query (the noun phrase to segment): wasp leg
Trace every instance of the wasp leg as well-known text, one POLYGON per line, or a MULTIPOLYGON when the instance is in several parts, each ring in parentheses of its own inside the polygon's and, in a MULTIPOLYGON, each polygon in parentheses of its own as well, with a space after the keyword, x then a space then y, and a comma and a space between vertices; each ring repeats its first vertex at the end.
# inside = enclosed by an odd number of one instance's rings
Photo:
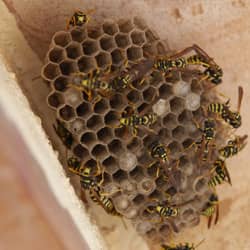
POLYGON ((133 137, 137 137, 138 130, 137 126, 134 126, 132 131, 133 137))

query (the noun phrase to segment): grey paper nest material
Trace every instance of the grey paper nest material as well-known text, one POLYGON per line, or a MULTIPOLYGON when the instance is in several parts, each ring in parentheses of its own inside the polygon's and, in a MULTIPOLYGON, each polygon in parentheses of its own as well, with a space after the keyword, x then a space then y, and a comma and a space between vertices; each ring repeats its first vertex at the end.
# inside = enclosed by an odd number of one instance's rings
MULTIPOLYGON (((47 100, 48 104, 55 112, 57 118, 66 124, 67 129, 71 131, 76 142, 71 153, 80 158, 84 165, 95 166, 99 160, 105 171, 103 187, 108 190, 119 186, 122 191, 112 195, 112 199, 118 212, 128 219, 133 219, 133 223, 137 231, 148 239, 160 241, 164 241, 171 231, 177 233, 187 227, 192 227, 199 224, 201 211, 206 205, 211 192, 207 184, 208 178, 205 174, 209 167, 207 163, 198 162, 195 150, 186 150, 192 143, 200 139, 201 134, 192 119, 201 122, 204 118, 200 107, 208 102, 204 90, 196 78, 191 76, 177 73, 166 79, 158 72, 153 72, 147 76, 144 84, 133 83, 136 90, 128 88, 116 93, 109 98, 103 97, 93 105, 82 92, 66 87, 71 73, 81 71, 87 73, 94 69, 105 68, 110 65, 114 68, 121 67, 127 59, 129 63, 137 63, 151 55, 166 53, 163 42, 147 26, 142 20, 135 18, 131 20, 122 20, 117 22, 106 21, 93 29, 85 26, 81 28, 73 28, 69 31, 59 31, 53 37, 42 73, 43 78, 49 83, 51 90, 47 100), (156 124, 152 126, 155 134, 143 129, 139 129, 138 137, 134 137, 124 128, 111 128, 119 120, 121 112, 127 109, 132 103, 138 113, 142 113, 146 110, 157 113, 159 118, 156 124), (155 160, 150 156, 149 147, 156 141, 160 141, 170 148, 169 160, 173 166, 179 160, 179 166, 171 171, 169 181, 165 180, 161 174, 157 179, 155 166, 148 168, 155 160), (166 192, 172 196, 172 204, 180 205, 180 216, 161 222, 155 222, 151 215, 146 212, 146 208, 158 201, 166 200, 166 192)), ((210 93, 210 99, 215 97, 210 93)))

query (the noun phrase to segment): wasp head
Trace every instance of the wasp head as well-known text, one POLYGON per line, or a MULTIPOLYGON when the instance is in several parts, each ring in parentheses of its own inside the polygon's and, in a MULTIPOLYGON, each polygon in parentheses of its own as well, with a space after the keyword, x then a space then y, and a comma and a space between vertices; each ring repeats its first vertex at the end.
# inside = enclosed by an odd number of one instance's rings
POLYGON ((67 161, 68 166, 69 170, 75 173, 78 173, 81 165, 80 161, 78 161, 78 159, 74 157, 70 157, 67 161))
POLYGON ((240 127, 242 123, 242 119, 240 113, 238 112, 231 112, 230 115, 229 119, 230 121, 230 125, 234 128, 238 128, 240 127))

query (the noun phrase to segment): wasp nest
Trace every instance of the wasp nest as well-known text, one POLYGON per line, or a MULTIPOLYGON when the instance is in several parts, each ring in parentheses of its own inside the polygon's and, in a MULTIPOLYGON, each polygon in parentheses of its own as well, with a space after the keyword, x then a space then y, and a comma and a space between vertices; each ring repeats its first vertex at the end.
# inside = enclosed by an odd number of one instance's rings
MULTIPOLYGON (((111 198, 118 212, 128 219, 132 219, 134 225, 137 231, 148 239, 160 241, 165 241, 170 232, 177 233, 187 227, 192 227, 199 224, 201 211, 207 203, 211 194, 207 184, 208 180, 207 170, 208 164, 198 160, 196 152, 191 145, 201 138, 201 133, 193 121, 194 120, 201 124, 204 117, 201 106, 207 103, 206 92, 195 76, 182 73, 174 73, 165 79, 160 72, 150 70, 145 73, 145 83, 133 82, 134 89, 128 88, 118 91, 109 97, 103 97, 95 103, 90 102, 84 93, 67 86, 71 74, 79 71, 87 73, 95 69, 104 69, 111 65, 118 69, 128 61, 128 65, 134 65, 147 58, 151 55, 156 56, 168 52, 166 47, 156 34, 149 29, 142 20, 135 18, 131 20, 106 21, 94 28, 86 26, 80 27, 74 27, 70 30, 57 32, 53 37, 42 73, 43 78, 49 83, 51 90, 46 102, 55 112, 56 118, 63 122, 68 130, 72 133, 75 140, 71 153, 80 159, 84 165, 96 166, 98 160, 104 171, 103 189, 108 190, 119 187, 121 191, 112 194, 111 198), (133 137, 131 131, 126 128, 115 128, 124 110, 128 109, 132 105, 139 114, 152 111, 158 115, 157 123, 152 126, 150 131, 139 127, 137 137, 133 137), (156 142, 160 142, 169 148, 169 164, 173 167, 167 180, 162 174, 157 176, 157 166, 151 165, 155 160, 150 153, 150 146, 156 142), (146 211, 147 207, 166 200, 168 194, 172 197, 170 202, 180 208, 180 216, 157 222, 157 216, 146 211)), ((210 100, 215 97, 210 93, 210 100)))

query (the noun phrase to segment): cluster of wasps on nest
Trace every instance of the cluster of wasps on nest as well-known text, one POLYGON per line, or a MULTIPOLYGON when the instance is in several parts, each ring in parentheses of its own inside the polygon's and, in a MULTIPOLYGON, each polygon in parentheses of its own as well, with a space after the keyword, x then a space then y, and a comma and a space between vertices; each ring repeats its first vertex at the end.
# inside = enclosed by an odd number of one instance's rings
MULTIPOLYGON (((206 80, 211 83, 211 88, 222 83, 223 71, 207 53, 197 45, 193 45, 173 55, 159 58, 149 59, 134 65, 130 69, 126 63, 122 69, 112 73, 110 68, 103 70, 95 70, 87 74, 80 72, 72 73, 71 80, 67 86, 73 88, 85 93, 89 101, 94 103, 98 101, 100 96, 111 97, 116 91, 128 88, 134 88, 132 82, 139 80, 142 85, 144 79, 138 79, 137 68, 139 64, 144 64, 153 70, 157 70, 168 77, 173 71, 188 72, 199 76, 201 81, 206 80), (200 66, 203 70, 192 68, 200 66), (191 51, 195 53, 190 56, 191 51)), ((217 121, 225 123, 234 130, 240 127, 242 122, 240 111, 241 104, 243 96, 243 87, 238 87, 238 106, 236 111, 231 110, 229 98, 225 103, 211 103, 205 107, 203 109, 205 119, 200 123, 194 120, 193 121, 195 125, 200 131, 202 135, 200 140, 195 142, 189 146, 187 150, 192 149, 196 150, 200 156, 200 160, 204 162, 209 162, 212 154, 217 155, 217 159, 212 163, 210 168, 208 185, 213 191, 206 205, 200 213, 208 218, 208 228, 210 228, 214 217, 214 224, 218 223, 219 215, 219 200, 216 190, 217 186, 226 182, 231 183, 231 179, 226 164, 226 160, 235 155, 245 147, 248 135, 239 136, 232 133, 225 146, 218 148, 215 142, 217 121)), ((73 173, 80 176, 81 187, 88 192, 92 200, 102 206, 107 213, 117 216, 123 216, 117 212, 114 205, 109 197, 112 194, 104 192, 102 185, 104 178, 104 172, 99 162, 94 166, 83 166, 78 158, 72 156, 67 159, 68 169, 73 173)), ((125 111, 117 122, 117 127, 128 127, 133 136, 137 136, 137 131, 139 127, 144 127, 149 130, 152 125, 158 120, 157 114, 153 113, 145 113, 142 115, 135 112, 132 106, 130 111, 125 111)), ((169 150, 164 144, 159 142, 152 145, 149 150, 151 155, 156 161, 148 167, 156 166, 156 177, 164 170, 166 175, 173 169, 168 160, 169 150)), ((168 196, 165 202, 157 203, 153 206, 147 208, 147 213, 154 213, 159 215, 161 221, 165 220, 171 217, 175 217, 179 215, 179 207, 171 204, 171 196, 168 196)), ((55 131, 60 138, 65 147, 70 150, 74 141, 73 136, 66 128, 62 122, 58 120, 54 126, 55 131)), ((67 29, 71 26, 84 26, 90 19, 88 15, 91 11, 87 14, 77 10, 67 23, 67 29)), ((203 241, 197 245, 185 243, 160 246, 162 250, 195 250, 203 241)), ((176 164, 178 167, 178 160, 176 164)))

